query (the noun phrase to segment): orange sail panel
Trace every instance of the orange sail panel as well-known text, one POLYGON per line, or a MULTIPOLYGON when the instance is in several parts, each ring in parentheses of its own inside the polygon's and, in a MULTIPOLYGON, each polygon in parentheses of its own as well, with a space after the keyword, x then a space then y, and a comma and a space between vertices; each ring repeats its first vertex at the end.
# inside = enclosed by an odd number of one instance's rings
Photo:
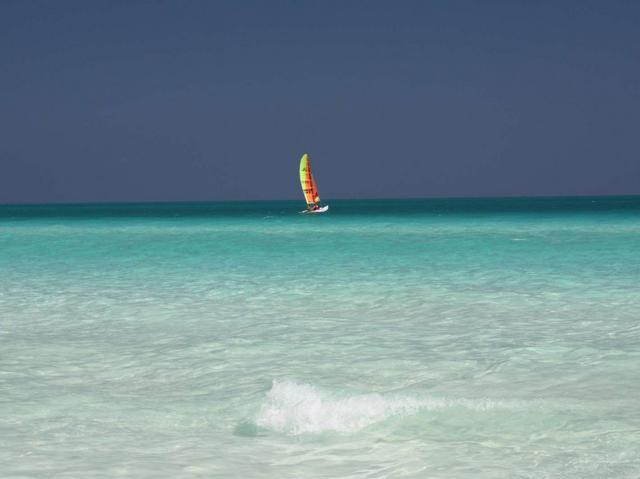
POLYGON ((320 198, 318 192, 316 184, 311 172, 308 155, 304 154, 301 159, 300 164, 300 179, 302 188, 307 204, 316 204, 320 202, 320 198))

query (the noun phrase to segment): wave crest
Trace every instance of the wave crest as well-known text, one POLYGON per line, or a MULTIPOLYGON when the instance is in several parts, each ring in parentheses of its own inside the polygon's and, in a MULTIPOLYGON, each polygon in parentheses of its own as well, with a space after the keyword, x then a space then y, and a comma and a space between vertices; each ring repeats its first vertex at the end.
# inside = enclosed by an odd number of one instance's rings
POLYGON ((508 408, 519 407, 515 402, 479 399, 416 398, 404 396, 393 396, 374 393, 340 397, 323 391, 310 384, 274 380, 264 403, 257 414, 255 422, 257 426, 289 434, 317 433, 325 431, 354 432, 393 416, 406 416, 415 414, 422 410, 433 410, 457 407, 480 411, 484 411, 499 408, 508 408))

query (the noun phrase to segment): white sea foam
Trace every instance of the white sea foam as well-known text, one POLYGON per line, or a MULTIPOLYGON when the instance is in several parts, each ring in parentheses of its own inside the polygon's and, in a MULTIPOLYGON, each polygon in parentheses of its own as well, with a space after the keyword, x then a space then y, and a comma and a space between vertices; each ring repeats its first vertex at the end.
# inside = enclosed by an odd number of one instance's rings
POLYGON ((521 401, 508 401, 483 398, 423 398, 407 396, 378 394, 337 395, 322 390, 312 385, 285 380, 274 380, 271 388, 255 419, 257 426, 289 434, 319 433, 324 431, 355 432, 393 416, 409 416, 425 410, 437 410, 449 408, 461 408, 479 411, 485 411, 495 409, 511 409, 524 406, 521 401))

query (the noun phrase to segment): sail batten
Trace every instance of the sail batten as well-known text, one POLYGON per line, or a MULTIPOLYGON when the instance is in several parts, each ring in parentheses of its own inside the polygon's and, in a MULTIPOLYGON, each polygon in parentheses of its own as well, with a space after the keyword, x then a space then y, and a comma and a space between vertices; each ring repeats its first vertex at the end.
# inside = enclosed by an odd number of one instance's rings
POLYGON ((308 155, 304 154, 301 159, 300 164, 300 179, 302 188, 307 205, 315 205, 319 203, 320 199, 316 184, 312 174, 308 155))

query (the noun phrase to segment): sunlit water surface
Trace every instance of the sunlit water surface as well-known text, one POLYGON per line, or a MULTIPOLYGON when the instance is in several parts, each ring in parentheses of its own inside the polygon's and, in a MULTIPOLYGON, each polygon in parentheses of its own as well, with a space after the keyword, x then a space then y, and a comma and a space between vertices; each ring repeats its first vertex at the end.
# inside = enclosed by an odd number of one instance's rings
POLYGON ((298 202, 143 205, 0 207, 0 461, 3 477, 149 477, 354 478, 639 477, 640 465, 640 198, 613 198, 332 202, 328 215, 300 215, 298 202))

